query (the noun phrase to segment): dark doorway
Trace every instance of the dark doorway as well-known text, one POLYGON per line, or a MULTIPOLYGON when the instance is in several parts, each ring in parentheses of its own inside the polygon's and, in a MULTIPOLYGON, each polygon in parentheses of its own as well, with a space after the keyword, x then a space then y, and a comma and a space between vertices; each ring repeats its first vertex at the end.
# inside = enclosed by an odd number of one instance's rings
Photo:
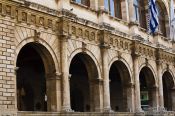
POLYGON ((31 43, 24 46, 19 53, 18 57, 17 58, 17 67, 19 67, 19 69, 17 71, 17 99, 18 103, 17 106, 19 111, 45 111, 47 110, 46 95, 46 84, 45 71, 44 64, 40 55, 33 46, 35 45, 31 43))
POLYGON ((140 80, 140 94, 141 102, 141 106, 143 110, 148 110, 148 108, 156 106, 156 104, 154 103, 156 100, 156 96, 155 91, 156 93, 155 82, 154 77, 152 72, 148 67, 144 67, 140 72, 139 78, 140 80))
POLYGON ((99 97, 98 91, 99 93, 98 82, 97 84, 95 80, 97 80, 98 76, 98 72, 95 64, 91 57, 86 54, 82 53, 78 53, 80 54, 75 55, 71 62, 69 70, 70 75, 71 73, 70 82, 70 88, 71 104, 71 109, 77 112, 86 112, 95 111, 98 106, 99 102, 98 95, 99 97))
POLYGON ((172 89, 174 85, 174 81, 172 76, 167 70, 163 75, 162 79, 163 81, 163 88, 164 102, 164 106, 168 111, 172 111, 172 102, 173 104, 172 97, 172 89))
POLYGON ((82 56, 80 55, 76 55, 73 59, 70 66, 70 72, 71 76, 70 81, 70 90, 71 94, 70 92, 71 100, 71 107, 74 111, 78 112, 82 112, 89 111, 89 109, 86 109, 86 105, 89 105, 90 107, 90 91, 89 84, 88 73, 86 67, 84 63, 80 57, 82 56))
POLYGON ((129 72, 127 68, 124 63, 120 61, 117 61, 113 63, 110 69, 109 75, 110 83, 110 101, 112 110, 116 111, 117 112, 125 112, 129 110, 128 106, 128 102, 127 97, 129 96, 127 92, 128 86, 131 81, 130 79, 129 72))

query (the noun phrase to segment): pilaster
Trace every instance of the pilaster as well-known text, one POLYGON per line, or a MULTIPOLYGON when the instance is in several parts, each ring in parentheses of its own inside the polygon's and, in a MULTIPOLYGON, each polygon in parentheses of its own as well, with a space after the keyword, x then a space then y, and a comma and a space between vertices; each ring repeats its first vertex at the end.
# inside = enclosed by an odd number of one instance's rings
POLYGON ((134 40, 132 46, 132 51, 133 65, 134 78, 135 82, 135 112, 143 112, 141 108, 141 104, 140 93, 140 87, 139 72, 139 67, 138 60, 140 55, 138 49, 139 41, 138 40, 134 40))
POLYGON ((161 59, 160 55, 162 51, 162 49, 158 48, 156 52, 157 52, 156 56, 157 60, 156 58, 157 69, 158 83, 159 88, 158 89, 158 93, 159 103, 159 107, 164 108, 164 104, 163 89, 162 76, 163 76, 161 72, 162 68, 162 65, 163 61, 161 59))
POLYGON ((102 62, 102 71, 103 85, 103 92, 104 96, 103 97, 104 101, 102 102, 104 102, 103 107, 103 111, 106 112, 110 112, 111 110, 110 101, 110 97, 109 82, 109 74, 108 59, 108 54, 107 56, 108 47, 104 45, 101 45, 102 62))

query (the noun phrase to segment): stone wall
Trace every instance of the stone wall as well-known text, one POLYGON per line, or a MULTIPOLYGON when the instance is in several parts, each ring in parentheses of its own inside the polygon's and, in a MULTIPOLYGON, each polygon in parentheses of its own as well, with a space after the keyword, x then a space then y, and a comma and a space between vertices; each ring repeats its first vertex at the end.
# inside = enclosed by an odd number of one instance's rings
POLYGON ((14 41, 14 28, 15 24, 12 19, 11 21, 9 18, 1 17, 0 20, 0 109, 10 109, 15 110, 16 108, 16 98, 15 100, 16 93, 15 74, 15 66, 14 68, 15 60, 14 62, 15 57, 14 50, 15 50, 14 41))

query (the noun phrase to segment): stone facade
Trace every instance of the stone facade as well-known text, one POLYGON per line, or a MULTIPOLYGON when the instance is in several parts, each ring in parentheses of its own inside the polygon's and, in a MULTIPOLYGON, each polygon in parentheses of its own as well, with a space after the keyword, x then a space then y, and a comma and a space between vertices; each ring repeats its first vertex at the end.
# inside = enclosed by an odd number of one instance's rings
MULTIPOLYGON (((48 0, 41 1, 9 0, 1 0, 0 3, 0 115, 23 115, 32 114, 26 111, 48 111, 54 113, 42 114, 39 115, 88 115, 87 111, 91 115, 125 115, 117 112, 125 112, 126 115, 133 115, 136 113, 144 114, 143 108, 145 104, 142 101, 141 95, 148 97, 147 106, 158 109, 161 111, 165 112, 164 108, 173 112, 166 112, 171 116, 175 110, 175 66, 174 42, 158 33, 148 36, 145 29, 140 27, 133 17, 134 13, 133 0, 122 0, 122 19, 110 16, 108 12, 104 9, 104 0, 90 0, 90 7, 77 3, 72 0, 54 0, 49 4, 48 0), (31 104, 24 99, 29 99, 33 97, 31 104), (38 77, 37 79, 32 77, 38 77), (80 103, 78 103, 76 97, 80 103)), ((157 0, 163 5, 168 9, 170 5, 168 0, 157 0)))

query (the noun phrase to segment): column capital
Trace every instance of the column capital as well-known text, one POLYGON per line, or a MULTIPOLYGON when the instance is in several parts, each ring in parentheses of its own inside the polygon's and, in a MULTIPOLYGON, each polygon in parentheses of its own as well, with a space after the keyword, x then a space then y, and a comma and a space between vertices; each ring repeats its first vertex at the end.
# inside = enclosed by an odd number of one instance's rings
POLYGON ((155 85, 151 88, 153 91, 158 91, 159 87, 155 85))
POLYGON ((162 60, 156 60, 156 64, 159 66, 161 66, 163 62, 162 60))
POLYGON ((58 37, 60 37, 60 40, 66 42, 70 39, 70 35, 64 34, 59 34, 58 37))
POLYGON ((110 45, 102 43, 99 45, 101 49, 110 49, 111 48, 110 45))
POLYGON ((61 78, 61 73, 57 72, 53 73, 46 74, 46 79, 49 80, 60 80, 61 78))
POLYGON ((127 87, 130 88, 134 88, 135 86, 135 84, 131 82, 127 84, 127 87))
POLYGON ((16 76, 18 69, 19 71, 19 67, 14 67, 14 73, 16 76))
POLYGON ((140 56, 139 49, 140 40, 139 39, 138 40, 139 36, 134 36, 134 40, 133 40, 131 49, 132 53, 131 54, 133 58, 134 59, 139 57, 140 56))
POLYGON ((99 78, 95 79, 89 81, 92 83, 96 83, 101 84, 103 83, 103 80, 99 78))

